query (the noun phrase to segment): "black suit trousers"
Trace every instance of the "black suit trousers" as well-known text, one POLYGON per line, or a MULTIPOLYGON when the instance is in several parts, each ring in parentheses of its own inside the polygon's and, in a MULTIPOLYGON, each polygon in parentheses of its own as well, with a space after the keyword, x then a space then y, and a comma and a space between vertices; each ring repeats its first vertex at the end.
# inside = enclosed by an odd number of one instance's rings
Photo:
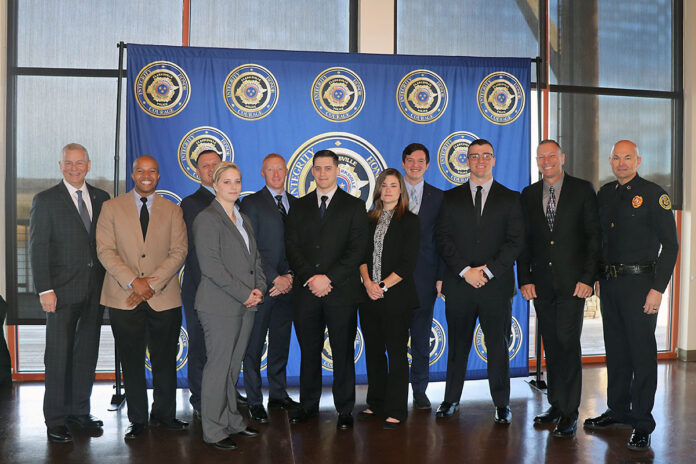
POLYGON ((176 366, 177 346, 182 319, 181 308, 179 307, 163 311, 153 311, 147 302, 143 302, 132 310, 123 310, 110 308, 109 315, 117 349, 121 360, 129 420, 133 423, 144 424, 148 423, 148 410, 144 360, 147 346, 151 363, 153 380, 153 402, 151 416, 163 422, 169 422, 175 417, 176 405, 176 366))
POLYGON ((379 414, 395 418, 402 421, 406 419, 407 415, 409 375, 407 348, 412 311, 399 306, 395 307, 384 299, 370 301, 360 305, 360 315, 361 327, 365 340, 365 351, 368 380, 367 403, 371 409, 379 414))
POLYGON ((45 367, 45 392, 43 405, 45 422, 49 428, 65 424, 65 420, 68 415, 82 415, 90 413, 90 400, 98 355, 103 309, 99 304, 100 287, 90 285, 91 290, 83 301, 73 304, 61 305, 59 300, 55 313, 46 313, 46 339, 44 359, 45 367))
POLYGON ((413 391, 417 393, 424 393, 428 385, 429 379, 430 357, 430 342, 432 331, 432 323, 434 308, 437 296, 437 292, 435 286, 435 282, 429 282, 432 284, 429 291, 424 289, 422 284, 418 290, 419 306, 413 313, 410 324, 411 350, 412 359, 410 376, 413 391))
POLYGON ((657 314, 650 315, 643 313, 643 306, 654 279, 650 274, 624 276, 611 280, 600 280, 601 310, 602 314, 607 364, 607 400, 610 411, 620 421, 632 424, 634 428, 651 434, 655 427, 655 421, 651 413, 657 386, 657 348, 655 334, 657 314))
POLYGON ((581 398, 582 376, 582 357, 580 340, 583 323, 584 299, 574 297, 560 298, 556 296, 534 299, 534 305, 538 318, 540 331, 543 341, 548 373, 548 400, 552 407, 560 412, 563 416, 577 418, 581 398))
POLYGON ((477 318, 479 318, 485 341, 487 353, 488 380, 491 396, 496 407, 503 407, 509 405, 510 385, 509 356, 508 350, 511 326, 512 297, 495 297, 483 298, 475 296, 466 301, 458 301, 454 298, 448 298, 446 302, 446 314, 449 345, 446 380, 445 397, 443 401, 457 403, 461 397, 477 318))
POLYGON ((270 399, 283 399, 287 397, 286 369, 289 353, 293 314, 291 301, 286 294, 275 298, 267 296, 262 304, 258 305, 258 309, 254 317, 254 323, 244 360, 244 384, 250 406, 263 404, 263 396, 261 390, 262 384, 260 368, 267 333, 268 336, 267 375, 270 399))
POLYGON ((324 347, 324 329, 328 328, 333 367, 333 396, 336 409, 339 413, 351 413, 355 403, 355 381, 354 344, 357 328, 357 309, 355 304, 337 299, 317 298, 307 288, 294 288, 294 305, 293 310, 295 327, 301 352, 300 381, 300 400, 302 408, 308 411, 313 411, 318 409, 322 388, 322 351, 324 347))
POLYGON ((185 276, 182 288, 182 301, 184 308, 184 314, 186 321, 186 328, 189 339, 189 344, 187 358, 187 376, 190 394, 189 402, 195 410, 201 412, 201 389, 203 370, 207 359, 204 333, 196 311, 194 307, 196 288, 192 278, 187 279, 185 276))

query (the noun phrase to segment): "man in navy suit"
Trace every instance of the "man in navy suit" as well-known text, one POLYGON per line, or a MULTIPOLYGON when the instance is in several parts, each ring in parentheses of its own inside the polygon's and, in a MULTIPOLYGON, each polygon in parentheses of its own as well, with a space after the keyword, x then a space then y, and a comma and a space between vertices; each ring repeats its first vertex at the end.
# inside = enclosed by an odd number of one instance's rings
POLYGON ((292 289, 293 277, 286 257, 284 237, 285 222, 296 198, 285 191, 284 186, 287 170, 284 158, 280 154, 272 153, 263 160, 261 174, 265 181, 265 186, 259 191, 244 198, 240 210, 247 215, 253 228, 264 271, 267 281, 268 292, 255 315, 254 324, 244 360, 244 383, 247 395, 251 418, 260 423, 268 423, 268 416, 263 406, 260 366, 267 332, 268 336, 267 373, 269 388, 268 407, 295 411, 300 405, 290 398, 286 390, 286 373, 292 325, 292 305, 290 294, 292 289))
POLYGON ((188 363, 188 382, 191 395, 189 400, 194 410, 194 415, 200 418, 201 404, 201 389, 202 373, 206 358, 206 351, 203 331, 194 308, 195 294, 201 279, 201 273, 194 244, 192 228, 194 220, 199 213, 209 206, 216 196, 212 184, 212 173, 216 165, 221 162, 221 155, 214 150, 210 149, 201 152, 196 160, 196 172, 201 182, 199 189, 182 200, 181 205, 189 239, 188 244, 188 249, 182 285, 182 299, 189 338, 188 363))
POLYGON ((430 341, 434 306, 436 298, 440 295, 442 283, 442 264, 435 245, 435 227, 438 213, 442 202, 443 191, 425 182, 423 177, 429 166, 430 159, 428 149, 420 143, 411 143, 403 149, 402 160, 410 211, 419 216, 420 226, 420 242, 417 262, 414 273, 414 278, 420 306, 414 311, 410 326, 411 348, 411 380, 414 407, 418 409, 431 409, 431 404, 425 392, 429 381, 430 341))
POLYGON ((581 394, 582 370, 581 336, 585 299, 592 295, 592 286, 597 273, 601 242, 597 201, 594 189, 589 182, 568 175, 563 169, 565 155, 555 140, 543 140, 537 148, 537 165, 544 178, 525 188, 521 195, 526 231, 526 246, 518 261, 518 280, 522 296, 527 300, 533 299, 544 344, 548 373, 548 400, 551 406, 548 410, 534 418, 534 423, 541 425, 555 424, 553 437, 571 437, 575 434, 581 394))
POLYGON ((467 183, 445 192, 436 230, 436 240, 441 255, 446 265, 442 291, 445 296, 449 346, 446 379, 445 397, 436 414, 438 418, 450 417, 458 410, 477 318, 484 334, 487 356, 489 386, 495 409, 495 423, 510 425, 512 415, 509 408, 510 380, 508 351, 512 312, 512 298, 515 293, 514 264, 524 246, 524 226, 519 193, 508 189, 493 179, 492 170, 496 161, 491 143, 483 139, 472 141, 467 152, 471 176, 467 183))
POLYGON ((337 184, 338 156, 330 150, 320 150, 313 157, 312 172, 317 188, 295 202, 287 218, 285 234, 287 259, 295 275, 293 285, 294 321, 301 352, 300 392, 301 408, 290 416, 290 424, 301 423, 318 414, 322 388, 321 368, 321 355, 324 344, 324 330, 328 329, 334 370, 333 385, 334 404, 339 415, 336 428, 344 430, 353 427, 352 411, 355 401, 354 343, 357 327, 357 305, 362 293, 358 266, 364 258, 368 242, 368 222, 364 202, 339 188, 337 184))
POLYGON ((45 378, 44 414, 49 442, 66 443, 73 441, 66 422, 85 428, 101 428, 104 422, 90 415, 90 399, 97 360, 103 311, 99 303, 105 272, 96 255, 96 225, 103 203, 110 198, 107 193, 86 183, 85 178, 91 167, 88 151, 80 144, 72 143, 64 146, 59 164, 64 180, 57 185, 36 195, 30 212, 30 246, 31 260, 36 289, 39 294, 42 309, 46 312, 45 378))

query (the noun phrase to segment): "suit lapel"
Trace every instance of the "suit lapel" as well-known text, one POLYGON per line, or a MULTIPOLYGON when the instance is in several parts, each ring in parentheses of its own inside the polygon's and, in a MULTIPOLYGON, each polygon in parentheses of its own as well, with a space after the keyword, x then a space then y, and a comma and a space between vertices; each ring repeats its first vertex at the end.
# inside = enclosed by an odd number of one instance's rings
POLYGON ((246 259, 251 263, 251 256, 250 251, 252 248, 252 244, 251 235, 249 231, 249 225, 245 220, 243 226, 246 229, 250 245, 248 249, 244 240, 241 234, 234 223, 232 221, 223 207, 218 201, 214 201, 213 204, 222 222, 232 234, 244 251, 246 259))
MULTIPOLYGON (((67 188, 62 181, 59 185, 59 190, 61 193, 59 196, 65 204, 68 209, 71 210, 71 215, 73 219, 79 222, 82 230, 85 230, 85 233, 89 235, 85 228, 79 213, 73 201, 67 188)), ((94 228, 94 221, 92 221, 92 228, 94 228)), ((94 218, 94 212, 93 215, 94 218)))
POLYGON ((543 180, 541 180, 532 186, 531 195, 531 200, 533 207, 533 213, 535 217, 534 221, 538 221, 544 224, 543 228, 546 233, 549 234, 551 233, 546 216, 543 204, 543 180))
POLYGON ((91 185, 87 184, 87 188, 89 193, 92 209, 92 213, 91 230, 90 235, 95 234, 96 232, 96 225, 102 206, 102 202, 98 201, 95 190, 91 185))

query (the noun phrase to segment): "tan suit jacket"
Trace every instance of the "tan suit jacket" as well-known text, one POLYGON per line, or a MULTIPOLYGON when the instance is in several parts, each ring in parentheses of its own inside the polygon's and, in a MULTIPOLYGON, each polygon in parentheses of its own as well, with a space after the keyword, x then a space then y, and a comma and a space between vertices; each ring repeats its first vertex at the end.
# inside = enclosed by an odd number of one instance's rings
POLYGON ((153 200, 146 240, 143 240, 138 210, 132 190, 104 203, 97 225, 97 254, 106 271, 101 297, 101 305, 118 309, 131 309, 135 307, 126 304, 126 299, 132 292, 128 285, 137 277, 158 277, 149 283, 155 291, 154 296, 147 302, 154 311, 163 311, 181 306, 180 289, 177 274, 185 260, 187 253, 187 233, 181 208, 157 194, 153 200))

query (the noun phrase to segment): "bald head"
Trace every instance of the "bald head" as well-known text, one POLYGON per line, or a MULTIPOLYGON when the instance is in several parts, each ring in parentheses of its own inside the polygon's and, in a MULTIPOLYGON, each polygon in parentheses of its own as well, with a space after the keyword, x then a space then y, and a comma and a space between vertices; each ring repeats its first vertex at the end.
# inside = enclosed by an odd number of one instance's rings
POLYGON ((625 184, 630 181, 636 176, 638 168, 642 160, 638 153, 638 147, 634 142, 627 140, 620 140, 614 144, 609 160, 614 174, 621 185, 625 184))
POLYGON ((148 196, 154 192, 160 177, 158 165, 157 161, 151 155, 142 155, 133 162, 131 178, 134 182, 135 190, 142 196, 148 196))

